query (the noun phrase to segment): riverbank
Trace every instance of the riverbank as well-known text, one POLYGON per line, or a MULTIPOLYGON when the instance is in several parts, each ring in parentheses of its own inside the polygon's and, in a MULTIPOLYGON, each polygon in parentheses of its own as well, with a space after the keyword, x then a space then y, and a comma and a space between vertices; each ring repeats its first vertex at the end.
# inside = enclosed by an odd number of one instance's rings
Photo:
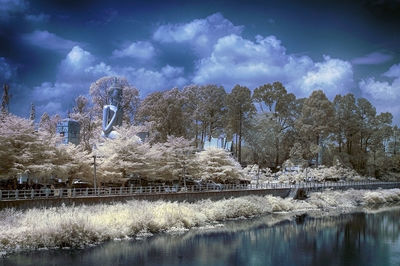
POLYGON ((332 216, 345 213, 350 213, 361 208, 367 209, 378 204, 396 203, 400 202, 400 189, 370 190, 350 190, 344 191, 334 191, 312 192, 306 200, 296 200, 271 196, 248 196, 215 201, 203 200, 192 203, 185 202, 143 201, 134 200, 123 203, 55 207, 47 208, 36 208, 24 210, 7 209, 0 211, 0 250, 3 254, 23 250, 32 250, 44 248, 81 247, 100 243, 108 240, 140 237, 161 232, 185 231, 195 227, 211 225, 229 219, 251 217, 265 214, 284 213, 293 218, 302 214, 306 214, 314 216, 332 216))

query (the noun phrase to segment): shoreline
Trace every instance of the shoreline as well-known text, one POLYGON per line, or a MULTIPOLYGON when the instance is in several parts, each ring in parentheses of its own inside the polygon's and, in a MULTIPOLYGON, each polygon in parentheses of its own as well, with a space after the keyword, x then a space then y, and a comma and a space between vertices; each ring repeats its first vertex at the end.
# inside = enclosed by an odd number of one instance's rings
POLYGON ((82 248, 103 243, 110 240, 123 239, 131 239, 164 233, 177 233, 228 222, 230 220, 246 219, 254 217, 269 216, 273 224, 286 220, 290 221, 301 215, 312 218, 319 218, 359 212, 369 213, 371 206, 379 206, 378 211, 398 206, 384 207, 388 204, 400 203, 400 189, 380 190, 359 190, 312 192, 307 200, 297 200, 268 196, 247 196, 216 201, 204 200, 195 203, 158 201, 154 202, 133 200, 126 203, 116 203, 109 205, 102 204, 89 206, 59 207, 44 208, 40 209, 16 210, 9 209, 0 211, 0 254, 5 254, 32 250, 70 248, 82 248))

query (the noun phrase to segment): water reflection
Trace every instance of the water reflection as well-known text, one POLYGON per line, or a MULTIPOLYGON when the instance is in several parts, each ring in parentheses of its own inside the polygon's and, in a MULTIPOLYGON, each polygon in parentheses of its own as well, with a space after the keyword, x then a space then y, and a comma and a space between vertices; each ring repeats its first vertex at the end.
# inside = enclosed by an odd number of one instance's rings
POLYGON ((151 237, 141 241, 135 240, 113 241, 94 247, 81 250, 53 250, 14 254, 0 261, 5 265, 325 265, 400 265, 400 209, 392 209, 384 212, 367 214, 363 213, 316 219, 293 219, 274 224, 282 220, 281 216, 271 215, 244 221, 227 221, 224 227, 218 227, 210 229, 195 229, 180 235, 163 234, 151 237))

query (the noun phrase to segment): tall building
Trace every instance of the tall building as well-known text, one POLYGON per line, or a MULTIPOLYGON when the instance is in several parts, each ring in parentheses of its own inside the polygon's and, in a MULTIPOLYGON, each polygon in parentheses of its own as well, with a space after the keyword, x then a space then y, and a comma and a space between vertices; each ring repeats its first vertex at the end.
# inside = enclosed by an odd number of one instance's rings
POLYGON ((57 123, 57 127, 56 129, 57 135, 61 137, 62 139, 62 143, 64 144, 68 144, 69 142, 74 144, 77 145, 80 143, 80 125, 78 121, 68 118, 67 118, 57 123))

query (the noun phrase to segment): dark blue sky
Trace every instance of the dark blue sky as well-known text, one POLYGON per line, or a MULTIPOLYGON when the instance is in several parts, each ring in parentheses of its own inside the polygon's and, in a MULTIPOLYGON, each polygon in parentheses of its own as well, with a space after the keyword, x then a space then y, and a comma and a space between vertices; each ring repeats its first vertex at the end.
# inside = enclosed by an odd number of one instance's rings
POLYGON ((252 89, 267 82, 282 81, 288 90, 300 97, 307 97, 314 89, 323 89, 331 100, 336 95, 351 92, 372 102, 379 112, 390 111, 395 115, 395 123, 400 124, 400 0, 330 1, 167 1, 50 1, 0 0, 0 83, 9 82, 13 93, 11 112, 28 117, 31 101, 37 106, 38 116, 45 110, 52 114, 57 112, 64 115, 72 107, 74 98, 80 94, 88 94, 90 83, 105 75, 125 76, 131 84, 139 89, 142 97, 153 91, 169 89, 175 86, 180 88, 191 83, 200 84, 215 83, 224 86, 228 92, 235 84, 245 85, 252 89))

